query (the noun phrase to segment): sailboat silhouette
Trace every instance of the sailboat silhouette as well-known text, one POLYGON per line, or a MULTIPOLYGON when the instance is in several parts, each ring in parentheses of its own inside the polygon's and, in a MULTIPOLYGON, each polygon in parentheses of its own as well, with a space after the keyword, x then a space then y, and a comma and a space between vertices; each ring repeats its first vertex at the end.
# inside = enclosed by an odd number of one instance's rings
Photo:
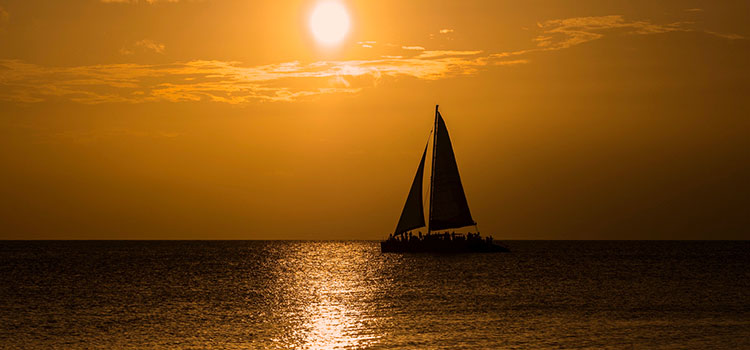
POLYGON ((381 245, 381 252, 508 252, 508 249, 494 243, 492 237, 482 237, 478 232, 465 234, 439 233, 435 231, 472 226, 477 226, 471 215, 461 181, 451 141, 444 121, 436 105, 433 138, 432 165, 429 190, 429 221, 425 223, 422 192, 425 162, 429 141, 423 153, 405 204, 395 230, 381 245), (411 230, 427 226, 427 235, 413 235, 411 230))

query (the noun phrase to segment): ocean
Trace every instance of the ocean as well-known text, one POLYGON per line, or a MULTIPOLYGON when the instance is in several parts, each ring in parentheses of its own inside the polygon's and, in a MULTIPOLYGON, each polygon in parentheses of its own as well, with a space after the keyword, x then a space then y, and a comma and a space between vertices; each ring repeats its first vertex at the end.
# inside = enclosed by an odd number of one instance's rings
POLYGON ((750 349, 750 242, 704 241, 506 241, 512 253, 440 255, 436 254, 381 254, 375 241, 4 241, 0 243, 0 348, 8 349, 750 349))

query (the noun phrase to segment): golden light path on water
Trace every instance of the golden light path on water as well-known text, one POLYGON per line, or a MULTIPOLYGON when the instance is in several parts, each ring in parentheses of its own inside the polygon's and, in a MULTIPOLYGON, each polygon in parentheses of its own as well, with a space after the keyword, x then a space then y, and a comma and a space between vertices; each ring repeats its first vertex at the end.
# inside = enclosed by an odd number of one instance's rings
POLYGON ((276 285, 280 287, 279 294, 278 316, 280 332, 276 338, 272 339, 272 346, 276 348, 317 349, 367 348, 377 344, 387 331, 389 320, 388 303, 379 298, 387 293, 387 281, 380 270, 383 260, 382 256, 375 255, 372 251, 361 246, 338 245, 334 246, 327 242, 308 243, 291 247, 292 251, 276 262, 276 285))

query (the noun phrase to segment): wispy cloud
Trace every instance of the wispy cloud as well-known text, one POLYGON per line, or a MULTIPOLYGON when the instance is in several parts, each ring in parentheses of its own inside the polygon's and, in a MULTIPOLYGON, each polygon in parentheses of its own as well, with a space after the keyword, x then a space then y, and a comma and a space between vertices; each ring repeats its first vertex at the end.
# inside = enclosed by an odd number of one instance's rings
POLYGON ((686 22, 677 22, 666 24, 656 24, 646 21, 628 21, 618 14, 609 16, 589 17, 580 17, 545 21, 537 24, 543 33, 535 38, 538 47, 550 50, 559 50, 601 38, 609 31, 618 30, 627 34, 653 34, 680 31, 690 31, 686 22))
MULTIPOLYGON (((63 98, 82 103, 128 102, 133 103, 156 101, 211 101, 235 104, 268 101, 293 101, 331 93, 354 93, 377 84, 383 79, 391 77, 409 77, 426 80, 434 80, 454 76, 476 74, 483 65, 498 64, 500 60, 478 51, 422 51, 417 55, 405 57, 394 57, 366 60, 334 61, 321 61, 306 64, 295 62, 249 67, 244 67, 236 62, 212 61, 194 61, 162 65, 116 64, 73 67, 45 67, 14 60, 0 60, 0 99, 27 102, 38 102, 53 98, 63 98)), ((509 61, 504 64, 520 64, 524 61, 509 61)))
MULTIPOLYGON (((538 23, 539 34, 534 38, 531 47, 514 51, 492 53, 478 50, 428 50, 421 46, 405 46, 386 44, 386 49, 398 52, 385 52, 380 58, 342 61, 292 62, 255 66, 245 66, 238 62, 200 60, 160 65, 126 64, 112 64, 74 67, 47 67, 14 60, 0 60, 0 100, 35 102, 58 98, 89 104, 113 102, 133 103, 167 101, 211 101, 234 104, 304 100, 327 94, 356 93, 363 89, 377 85, 390 78, 405 77, 424 80, 435 80, 459 76, 475 75, 488 66, 508 66, 529 63, 529 53, 561 50, 602 38, 607 35, 650 35, 660 33, 696 31, 685 22, 658 24, 647 21, 630 21, 618 15, 609 16, 569 18, 538 23)), ((150 40, 142 40, 130 47, 160 53, 164 52, 164 45, 150 40)), ((739 35, 703 31, 713 36, 730 39, 743 39, 739 35)), ((364 41, 357 43, 363 47, 374 47, 376 41, 364 41)))
POLYGON ((703 12, 704 10, 700 8, 687 8, 689 9, 684 9, 685 12, 703 12))
POLYGON ((439 30, 439 33, 442 34, 447 34, 452 33, 455 31, 452 29, 447 28, 439 30))
POLYGON ((723 33, 711 31, 705 31, 705 33, 721 38, 732 40, 736 40, 745 39, 745 37, 741 35, 732 33, 723 33))
POLYGON ((142 39, 144 40, 137 41, 134 45, 137 47, 143 48, 143 49, 154 52, 159 54, 163 54, 165 50, 165 45, 163 44, 150 39, 142 39))
POLYGON ((373 45, 376 44, 376 41, 359 41, 361 42, 357 42, 357 44, 364 48, 373 48, 373 45))
POLYGON ((136 53, 136 51, 149 52, 159 54, 164 54, 165 50, 165 45, 161 43, 155 41, 151 39, 144 39, 135 42, 130 45, 124 46, 119 50, 120 54, 125 55, 132 55, 136 53))
POLYGON ((491 55, 498 58, 508 58, 516 56, 523 56, 533 52, 554 51, 565 49, 578 45, 600 39, 608 35, 648 35, 675 32, 701 32, 718 37, 728 39, 745 39, 741 35, 700 30, 691 27, 692 22, 676 22, 664 24, 659 24, 642 20, 630 21, 619 15, 608 15, 610 16, 587 17, 581 17, 553 20, 537 23, 537 27, 540 32, 533 40, 537 46, 532 48, 498 53, 491 55))

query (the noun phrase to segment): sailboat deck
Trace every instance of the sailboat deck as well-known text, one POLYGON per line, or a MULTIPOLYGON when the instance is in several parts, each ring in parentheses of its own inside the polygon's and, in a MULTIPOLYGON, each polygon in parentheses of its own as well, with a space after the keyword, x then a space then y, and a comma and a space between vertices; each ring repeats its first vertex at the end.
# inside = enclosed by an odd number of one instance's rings
POLYGON ((412 239, 406 240, 389 239, 381 242, 381 251, 384 253, 416 253, 420 252, 443 253, 470 253, 479 252, 483 253, 496 252, 510 252, 507 248, 497 244, 490 240, 484 239, 475 239, 471 240, 461 239, 420 239, 413 237, 412 239))

